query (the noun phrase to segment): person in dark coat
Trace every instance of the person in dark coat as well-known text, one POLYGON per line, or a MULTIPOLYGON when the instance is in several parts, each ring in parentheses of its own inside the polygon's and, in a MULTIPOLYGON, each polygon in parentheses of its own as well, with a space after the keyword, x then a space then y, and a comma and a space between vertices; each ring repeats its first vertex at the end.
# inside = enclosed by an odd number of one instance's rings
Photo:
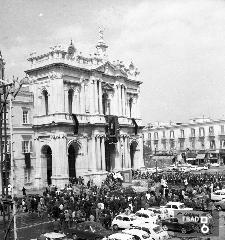
POLYGON ((26 191, 25 187, 22 188, 23 196, 26 196, 26 191))

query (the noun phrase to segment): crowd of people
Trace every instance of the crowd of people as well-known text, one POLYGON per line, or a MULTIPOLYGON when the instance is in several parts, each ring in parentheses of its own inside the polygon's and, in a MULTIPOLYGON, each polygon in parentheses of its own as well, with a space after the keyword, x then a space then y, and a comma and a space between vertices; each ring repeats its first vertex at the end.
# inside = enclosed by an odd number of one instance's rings
POLYGON ((105 228, 109 229, 111 225, 111 221, 117 214, 125 212, 135 212, 142 208, 146 209, 150 207, 163 205, 170 201, 179 201, 184 202, 187 207, 192 207, 199 210, 213 210, 213 204, 210 200, 210 193, 216 189, 220 189, 224 187, 225 183, 225 176, 221 174, 198 173, 200 174, 186 173, 150 174, 143 174, 138 170, 132 172, 133 179, 143 179, 148 182, 148 189, 144 192, 135 192, 132 187, 123 187, 123 182, 121 177, 116 177, 115 173, 110 173, 100 187, 96 185, 90 180, 86 185, 81 177, 77 179, 73 179, 73 183, 66 185, 64 189, 58 189, 54 186, 47 187, 42 195, 26 195, 26 192, 23 188, 23 198, 17 200, 17 210, 30 213, 33 212, 38 212, 38 217, 43 218, 47 217, 53 220, 53 229, 55 232, 64 231, 82 221, 93 221, 100 222, 105 228))

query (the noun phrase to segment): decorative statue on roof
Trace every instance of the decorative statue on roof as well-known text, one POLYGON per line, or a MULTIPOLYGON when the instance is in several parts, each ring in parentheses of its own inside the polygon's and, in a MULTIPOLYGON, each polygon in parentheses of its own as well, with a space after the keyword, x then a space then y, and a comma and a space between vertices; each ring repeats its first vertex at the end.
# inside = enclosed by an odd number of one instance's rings
POLYGON ((71 39, 71 42, 69 46, 67 51, 68 57, 69 58, 73 58, 73 57, 76 52, 76 48, 75 48, 73 43, 71 39))

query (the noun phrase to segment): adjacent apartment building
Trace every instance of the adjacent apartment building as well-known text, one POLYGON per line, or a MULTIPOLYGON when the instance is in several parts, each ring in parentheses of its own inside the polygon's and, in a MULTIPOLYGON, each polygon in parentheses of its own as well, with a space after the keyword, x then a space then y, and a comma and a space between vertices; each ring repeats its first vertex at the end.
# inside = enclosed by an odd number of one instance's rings
POLYGON ((225 124, 225 120, 213 120, 209 118, 203 118, 195 118, 186 123, 160 123, 148 124, 148 126, 144 128, 144 133, 145 145, 149 147, 152 156, 168 156, 166 155, 175 156, 182 156, 184 160, 189 162, 193 164, 210 163, 216 163, 225 164, 225 132, 224 128, 225 124))

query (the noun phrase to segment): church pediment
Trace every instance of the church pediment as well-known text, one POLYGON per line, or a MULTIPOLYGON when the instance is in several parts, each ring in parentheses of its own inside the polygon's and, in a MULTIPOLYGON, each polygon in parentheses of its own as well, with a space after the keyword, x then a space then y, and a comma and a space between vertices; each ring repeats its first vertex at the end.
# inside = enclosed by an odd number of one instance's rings
POLYGON ((112 76, 118 76, 127 77, 127 74, 118 66, 116 66, 110 63, 111 62, 107 62, 97 68, 96 69, 96 70, 101 72, 107 75, 112 76))

